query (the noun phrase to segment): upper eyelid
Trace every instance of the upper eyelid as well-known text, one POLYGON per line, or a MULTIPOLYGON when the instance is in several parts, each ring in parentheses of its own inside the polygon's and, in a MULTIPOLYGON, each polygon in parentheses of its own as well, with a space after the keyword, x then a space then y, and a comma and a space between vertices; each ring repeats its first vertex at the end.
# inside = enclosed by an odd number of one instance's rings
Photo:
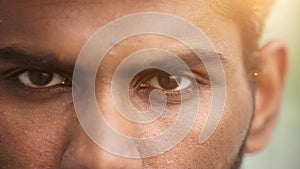
MULTIPOLYGON (((136 80, 136 83, 134 83, 134 86, 138 86, 143 83, 145 83, 145 82, 150 80, 154 78, 154 77, 158 77, 158 76, 154 74, 156 73, 154 73, 150 76, 146 77, 146 75, 143 75, 143 78, 140 80, 136 80)), ((193 72, 193 74, 190 74, 185 72, 181 73, 183 72, 177 74, 174 76, 184 76, 189 79, 191 80, 195 79, 195 80, 198 84, 198 81, 193 77, 195 76, 193 72)), ((158 72, 161 70, 156 70, 154 72, 158 72)), ((151 72, 147 72, 147 74, 151 74, 151 72)), ((139 76, 141 76, 140 74, 139 76)))
POLYGON ((26 71, 25 69, 21 69, 17 68, 18 69, 11 69, 7 71, 6 70, 3 74, 4 78, 11 78, 26 71))

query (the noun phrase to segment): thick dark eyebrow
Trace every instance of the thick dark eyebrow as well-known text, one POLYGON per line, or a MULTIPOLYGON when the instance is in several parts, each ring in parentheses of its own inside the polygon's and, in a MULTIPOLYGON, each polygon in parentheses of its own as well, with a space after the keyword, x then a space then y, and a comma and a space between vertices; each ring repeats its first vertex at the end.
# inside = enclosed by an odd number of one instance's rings
MULTIPOLYGON (((200 49, 192 49, 194 50, 183 48, 185 49, 178 48, 171 52, 171 53, 180 59, 190 68, 198 68, 205 69, 207 65, 208 66, 217 66, 216 64, 220 63, 223 67, 227 67, 228 66, 229 58, 227 57, 223 54, 212 51, 199 48, 200 49), (197 55, 196 53, 197 50, 197 55)), ((176 69, 181 66, 175 64, 179 62, 174 62, 174 58, 166 59, 157 58, 156 60, 148 63, 149 66, 155 65, 159 65, 162 63, 164 64, 164 68, 172 68, 176 69)), ((131 67, 135 66, 134 63, 132 65, 128 65, 128 69, 130 70, 130 66, 131 67)))
POLYGON ((5 48, 0 48, 0 62, 4 62, 18 65, 25 69, 35 69, 60 73, 61 72, 68 74, 72 74, 74 66, 74 64, 73 63, 65 62, 58 60, 56 55, 49 52, 32 52, 23 48, 17 47, 3 47, 5 48))
MULTIPOLYGON (((177 55, 185 64, 191 68, 197 66, 205 66, 203 63, 204 59, 208 64, 213 64, 217 61, 220 60, 224 67, 227 66, 228 62, 228 58, 224 55, 220 53, 214 52, 216 51, 212 51, 201 49, 196 49, 199 55, 198 57, 193 50, 179 50, 179 52, 177 55)), ((175 67, 177 66, 172 63, 174 62, 168 62, 168 60, 165 60, 164 62, 167 68, 168 67, 175 67)))
MULTIPOLYGON (((23 69, 34 69, 51 72, 63 73, 71 77, 73 73, 75 61, 74 63, 58 60, 58 56, 50 52, 33 52, 25 48, 12 46, 13 47, 8 47, 0 48, 0 62, 9 63, 15 64, 19 66, 23 69)), ((196 66, 200 68, 205 68, 202 62, 192 50, 185 50, 177 49, 176 56, 183 60, 187 66, 191 68, 196 66)), ((216 59, 220 59, 224 67, 227 65, 228 59, 222 54, 211 51, 203 50, 201 49, 197 49, 200 54, 201 59, 206 59, 207 61, 212 63, 216 61, 216 59)), ((150 63, 149 62, 149 66, 157 64, 154 62, 164 62, 166 68, 171 67, 176 68, 177 66, 172 61, 164 60, 157 58, 157 61, 150 63)), ((84 65, 81 65, 82 68, 81 71, 88 73, 84 67, 84 65)), ((132 66, 137 66, 135 65, 129 65, 128 70, 130 70, 132 66)))

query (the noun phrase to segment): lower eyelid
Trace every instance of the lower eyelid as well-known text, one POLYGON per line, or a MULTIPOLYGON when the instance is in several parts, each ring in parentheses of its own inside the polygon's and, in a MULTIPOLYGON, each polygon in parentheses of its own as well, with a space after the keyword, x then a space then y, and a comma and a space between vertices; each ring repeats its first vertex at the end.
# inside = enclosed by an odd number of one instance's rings
POLYGON ((0 87, 5 91, 14 97, 16 97, 29 100, 41 100, 54 98, 59 96, 60 95, 68 93, 72 94, 71 93, 72 90, 71 87, 55 86, 54 86, 46 88, 38 88, 40 89, 32 88, 28 87, 20 83, 16 77, 12 77, 1 81, 0 82, 0 87))

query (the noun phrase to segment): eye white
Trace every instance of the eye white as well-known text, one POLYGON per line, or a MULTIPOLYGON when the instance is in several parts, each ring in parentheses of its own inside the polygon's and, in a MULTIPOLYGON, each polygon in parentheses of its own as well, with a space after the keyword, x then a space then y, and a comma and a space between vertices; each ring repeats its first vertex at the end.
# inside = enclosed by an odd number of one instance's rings
POLYGON ((50 81, 43 85, 38 85, 33 82, 32 81, 30 77, 30 72, 28 71, 25 72, 24 72, 18 75, 17 78, 19 81, 21 83, 26 86, 33 88, 43 88, 52 87, 52 86, 64 84, 65 80, 65 78, 56 73, 51 73, 52 76, 50 81))

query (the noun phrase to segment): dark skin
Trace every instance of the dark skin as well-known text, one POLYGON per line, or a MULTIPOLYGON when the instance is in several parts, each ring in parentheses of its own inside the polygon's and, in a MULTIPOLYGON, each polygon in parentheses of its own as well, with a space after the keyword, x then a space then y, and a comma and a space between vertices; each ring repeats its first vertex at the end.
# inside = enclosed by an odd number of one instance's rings
MULTIPOLYGON (((220 16, 216 10, 210 8, 208 2, 204 0, 172 1, 156 0, 152 1, 137 1, 133 0, 119 1, 12 1, 1 0, 0 5, 0 75, 0 168, 11 169, 21 168, 26 169, 38 168, 49 169, 61 168, 65 169, 100 168, 146 168, 238 168, 241 157, 244 153, 252 153, 261 150, 269 141, 278 114, 286 71, 287 54, 285 45, 281 42, 276 40, 270 42, 259 49, 260 56, 251 58, 256 62, 255 69, 259 71, 259 77, 253 77, 253 70, 247 70, 244 63, 242 30, 234 20, 220 16), (149 158, 135 159, 126 158, 114 155, 98 147, 84 132, 77 119, 73 106, 71 88, 69 83, 62 83, 62 79, 71 80, 73 67, 80 50, 88 38, 97 30, 114 19, 134 13, 151 11, 169 13, 183 18, 192 23, 202 30, 212 43, 217 52, 224 56, 224 68, 226 77, 227 93, 223 116, 217 128, 211 138, 203 144, 198 143, 199 136, 208 114, 210 95, 207 73, 200 64, 191 68, 200 74, 201 83, 201 97, 203 106, 194 126, 185 139, 172 149, 158 156, 149 158), (51 83, 56 84, 38 88, 26 75, 27 70, 46 71, 53 76, 51 83), (11 70, 25 70, 14 74, 8 78, 7 73, 11 70), (37 60, 37 63, 32 63, 26 59, 37 60), (13 59, 9 56, 15 55, 18 59, 13 59), (41 59, 31 59, 30 57, 38 57, 41 59)), ((115 109, 109 93, 111 79, 114 71, 120 62, 130 54, 135 51, 146 48, 154 47, 171 51, 178 54, 186 47, 173 39, 151 35, 143 35, 125 40, 112 49, 107 55, 99 68, 96 83, 96 92, 99 105, 102 109, 104 117, 112 127, 125 135, 136 137, 147 137, 160 134, 176 120, 176 116, 169 116, 176 113, 179 105, 170 106, 161 118, 147 126, 141 126, 130 122, 120 116, 115 109)))

